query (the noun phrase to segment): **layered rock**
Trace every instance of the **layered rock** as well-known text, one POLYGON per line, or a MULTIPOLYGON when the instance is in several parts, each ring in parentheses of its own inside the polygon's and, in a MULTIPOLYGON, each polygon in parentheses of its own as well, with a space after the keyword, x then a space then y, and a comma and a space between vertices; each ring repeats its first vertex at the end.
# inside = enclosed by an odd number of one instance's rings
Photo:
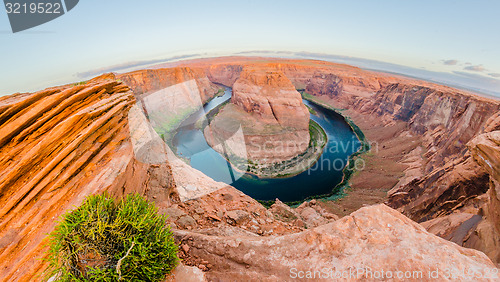
POLYGON ((219 88, 210 81, 203 70, 194 68, 184 67, 177 67, 173 68, 150 69, 135 71, 117 75, 117 78, 130 87, 136 96, 147 96, 157 91, 164 89, 173 85, 180 84, 185 82, 194 80, 197 86, 203 103, 212 98, 219 88))
POLYGON ((302 102, 301 95, 295 89, 293 85, 282 72, 264 69, 246 68, 233 86, 233 95, 231 99, 231 104, 221 109, 217 115, 205 130, 205 135, 209 144, 213 147, 231 137, 237 130, 241 129, 244 135, 244 145, 246 150, 233 150, 232 152, 242 159, 248 159, 252 162, 260 164, 270 164, 289 160, 302 153, 308 148, 310 136, 309 131, 309 113, 306 107, 302 102))
POLYGON ((1 119, 0 166, 3 172, 0 183, 0 281, 30 281, 37 278, 46 267, 43 239, 54 227, 58 218, 66 211, 79 205, 86 196, 106 191, 118 197, 125 193, 138 192, 153 200, 153 196, 166 204, 179 201, 171 177, 170 167, 155 147, 154 143, 142 138, 145 132, 137 122, 138 108, 129 115, 129 111, 135 102, 135 98, 127 86, 115 81, 113 76, 108 75, 91 81, 84 85, 71 85, 49 89, 34 93, 17 94, 0 98, 1 119), (155 150, 153 158, 150 150, 155 150))
MULTIPOLYGON (((200 258, 213 268, 205 274, 208 280, 230 280, 287 281, 293 278, 307 278, 354 281, 368 281, 379 279, 382 269, 386 275, 385 279, 395 279, 399 273, 415 273, 410 278, 417 280, 427 280, 432 271, 439 275, 434 278, 443 281, 454 280, 445 273, 460 273, 465 269, 477 269, 484 276, 494 270, 494 266, 484 254, 475 250, 467 249, 428 233, 424 228, 397 212, 383 205, 362 208, 350 215, 328 224, 298 233, 281 236, 262 237, 239 234, 233 231, 220 235, 210 235, 194 232, 177 230, 173 232, 176 237, 192 255, 200 258), (349 275, 350 271, 354 272, 354 276, 349 275)), ((496 280, 492 278, 484 280, 496 280)))
POLYGON ((320 96, 325 95, 331 98, 337 97, 342 94, 343 88, 343 82, 341 78, 331 73, 325 74, 318 73, 313 76, 308 82, 305 90, 308 93, 313 93, 320 96))
POLYGON ((232 103, 240 107, 246 112, 257 115, 267 123, 274 124, 278 124, 282 127, 290 127, 299 130, 304 130, 308 129, 309 121, 309 114, 307 108, 302 102, 301 95, 296 90, 291 82, 282 72, 270 70, 252 69, 247 68, 241 75, 233 86, 233 95, 231 99, 232 103))
MULTIPOLYGON (((490 176, 490 180, 488 194, 488 200, 484 208, 484 220, 478 225, 477 232, 479 239, 475 241, 473 247, 483 251, 495 262, 500 262, 500 130, 490 132, 480 135, 474 138, 468 145, 474 160, 484 168, 490 176)), ((486 127, 489 129, 498 129, 499 122, 495 127, 486 127)), ((498 122, 496 118, 493 122, 498 122)))
MULTIPOLYGON (((466 148, 462 144, 471 140, 472 136, 497 128, 497 117, 490 112, 496 113, 499 108, 499 104, 492 101, 484 102, 477 98, 466 99, 464 109, 456 105, 444 111, 442 105, 450 103, 447 99, 427 99, 436 104, 435 108, 425 116, 419 113, 412 120, 411 126, 417 131, 421 131, 425 139, 427 163, 423 163, 421 169, 424 174, 427 170, 432 169, 426 176, 415 177, 407 182, 393 188, 389 193, 389 203, 394 207, 398 208, 413 219, 419 221, 429 220, 440 215, 445 215, 465 205, 476 197, 485 193, 488 189, 489 178, 486 170, 475 162, 466 148), (457 113, 457 108, 461 109, 457 113)), ((424 107, 429 109, 430 105, 424 107)))
MULTIPOLYGON (((396 180, 394 187, 379 186, 381 190, 389 192, 388 204, 402 212, 414 220, 425 223, 432 232, 464 246, 471 247, 484 251, 494 260, 498 261, 496 253, 498 242, 498 236, 490 224, 483 219, 487 204, 493 198, 484 193, 491 187, 489 173, 474 160, 465 145, 476 136, 484 132, 500 130, 500 102, 473 95, 467 92, 431 83, 406 78, 390 76, 341 65, 314 61, 287 60, 270 63, 262 63, 282 71, 294 84, 297 88, 304 89, 322 101, 335 107, 347 109, 344 114, 351 116, 364 132, 368 132, 373 141, 378 141, 374 145, 374 155, 369 157, 372 164, 384 164, 384 168, 367 166, 353 182, 364 183, 366 178, 372 179, 366 186, 385 185, 391 177, 396 180), (392 143, 393 139, 416 144, 403 146, 392 143), (399 167, 404 168, 400 172, 392 171, 399 167), (370 133, 378 127, 379 133, 370 133), (388 168, 385 176, 381 172, 388 168)), ((357 189, 355 184, 353 190, 357 189)))
POLYGON ((229 87, 233 87, 233 85, 239 77, 243 69, 243 65, 233 64, 235 65, 229 64, 215 64, 209 66, 207 71, 208 77, 211 81, 225 85, 229 87))

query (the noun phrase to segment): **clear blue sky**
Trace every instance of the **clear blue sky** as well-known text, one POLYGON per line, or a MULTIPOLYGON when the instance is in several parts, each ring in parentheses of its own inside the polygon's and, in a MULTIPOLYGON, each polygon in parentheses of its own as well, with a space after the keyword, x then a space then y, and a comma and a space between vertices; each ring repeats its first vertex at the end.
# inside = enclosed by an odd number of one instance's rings
POLYGON ((31 91, 49 86, 78 80, 77 73, 128 62, 164 58, 171 56, 194 53, 227 54, 249 50, 272 50, 305 51, 350 56, 376 60, 440 72, 462 72, 483 77, 500 79, 500 52, 500 1, 452 1, 448 0, 402 1, 369 0, 363 1, 278 1, 274 0, 260 1, 140 1, 110 0, 98 1, 82 0, 73 10, 56 20, 24 32, 12 34, 5 10, 0 11, 0 50, 1 72, 0 95, 8 94, 18 91, 31 91))

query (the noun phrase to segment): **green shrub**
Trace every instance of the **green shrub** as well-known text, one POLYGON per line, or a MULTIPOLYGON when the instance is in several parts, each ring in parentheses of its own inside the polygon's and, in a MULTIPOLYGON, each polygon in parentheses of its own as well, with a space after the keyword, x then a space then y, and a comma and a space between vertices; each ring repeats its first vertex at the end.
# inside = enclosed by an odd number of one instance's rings
POLYGON ((177 252, 178 248, 174 241, 170 230, 166 225, 165 216, 158 214, 155 205, 149 202, 139 195, 129 195, 117 202, 107 194, 88 196, 83 204, 75 210, 65 214, 55 229, 48 237, 49 251, 49 265, 48 277, 56 275, 59 281, 160 281, 175 268, 178 262, 177 252))

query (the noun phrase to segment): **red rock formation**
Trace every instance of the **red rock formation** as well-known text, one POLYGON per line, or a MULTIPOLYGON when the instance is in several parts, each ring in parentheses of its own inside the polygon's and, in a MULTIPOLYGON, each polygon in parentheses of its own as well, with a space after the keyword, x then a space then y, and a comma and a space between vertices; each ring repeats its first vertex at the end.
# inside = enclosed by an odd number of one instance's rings
POLYGON ((309 113, 306 107, 302 102, 301 95, 295 89, 293 85, 282 72, 273 70, 249 67, 244 69, 239 78, 233 85, 233 95, 231 99, 232 105, 224 107, 205 130, 206 139, 213 148, 217 144, 228 139, 241 126, 244 136, 244 145, 247 150, 238 150, 232 151, 240 158, 249 159, 253 162, 269 164, 289 160, 305 151, 309 145, 309 113))
POLYGON ((141 70, 117 75, 117 79, 121 80, 130 87, 136 96, 144 97, 152 93, 174 85, 183 83, 187 81, 194 80, 196 83, 200 92, 202 102, 204 103, 208 100, 212 98, 219 88, 208 80, 203 70, 199 69, 194 69, 186 67, 178 67, 174 68, 154 69, 141 70))
POLYGON ((219 65, 215 64, 216 65, 210 65, 207 71, 208 77, 211 81, 225 85, 229 87, 233 87, 233 85, 238 78, 244 67, 240 65, 231 65, 223 64, 219 65))
POLYGON ((67 86, 49 89, 34 93, 17 94, 0 98, 0 141, 0 167, 3 172, 0 179, 0 281, 30 281, 42 272, 47 263, 41 259, 45 256, 42 240, 54 227, 57 219, 66 211, 81 203, 85 196, 106 191, 118 196, 124 193, 137 192, 152 197, 151 193, 166 195, 161 197, 166 203, 176 198, 174 185, 169 179, 170 169, 167 163, 157 163, 153 166, 136 159, 129 129, 129 110, 136 100, 127 86, 104 77, 92 81, 85 85, 67 86))
MULTIPOLYGON (((347 109, 345 113, 354 117, 358 124, 371 124, 367 120, 377 120, 382 130, 403 123, 404 127, 393 133, 394 137, 408 136, 409 139, 420 136, 421 145, 410 151, 403 152, 402 163, 411 165, 397 184, 389 193, 388 203, 418 222, 437 218, 443 220, 454 210, 462 210, 473 215, 479 213, 478 209, 471 206, 484 206, 486 197, 482 196, 488 189, 489 174, 475 162, 467 151, 465 144, 479 134, 500 129, 498 124, 500 108, 500 103, 494 100, 480 97, 467 92, 423 81, 371 72, 348 66, 318 61, 296 60, 283 60, 268 58, 261 58, 253 61, 243 58, 223 58, 217 60, 217 69, 224 69, 224 65, 232 65, 225 71, 236 70, 238 66, 266 66, 282 71, 292 82, 296 88, 303 89, 335 107, 347 109)), ((486 251, 492 249, 493 243, 485 243, 498 241, 492 232, 482 232, 482 238, 475 240, 483 243, 463 244, 486 251)), ((213 76, 222 82, 224 74, 233 78, 242 72, 238 70, 230 74, 220 72, 213 76)), ((210 62, 200 62, 199 66, 203 67, 210 62)), ((366 170, 381 171, 374 167, 366 170)), ((467 230, 475 230, 471 224, 467 230)), ((361 130, 371 130, 362 126, 361 130)))
MULTIPOLYGON (((477 239, 473 247, 483 251, 495 262, 500 262, 500 130, 490 132, 480 135, 474 138, 468 145, 474 160, 484 168, 490 177, 488 196, 488 200, 484 208, 484 220, 478 225, 477 232, 477 239)), ((488 127, 486 129, 497 129, 500 124, 497 117, 491 123, 497 123, 496 126, 488 127)))
POLYGON ((220 87, 212 83, 206 76, 203 70, 199 69, 193 69, 186 67, 177 67, 175 68, 152 69, 136 71, 118 75, 117 78, 121 80, 131 88, 154 128, 166 136, 176 128, 180 122, 194 112, 198 110, 219 91, 220 87))
POLYGON ((230 101, 249 113, 259 115, 260 118, 271 123, 276 123, 283 127, 291 127, 300 130, 308 130, 309 122, 309 114, 307 108, 302 102, 301 95, 295 89, 293 85, 290 81, 282 72, 270 70, 254 69, 245 69, 233 86, 233 95, 230 101))
POLYGON ((306 90, 307 93, 313 93, 320 96, 325 95, 331 98, 341 95, 343 88, 343 83, 342 79, 335 75, 330 73, 328 74, 324 74, 318 73, 313 76, 307 83, 306 90))

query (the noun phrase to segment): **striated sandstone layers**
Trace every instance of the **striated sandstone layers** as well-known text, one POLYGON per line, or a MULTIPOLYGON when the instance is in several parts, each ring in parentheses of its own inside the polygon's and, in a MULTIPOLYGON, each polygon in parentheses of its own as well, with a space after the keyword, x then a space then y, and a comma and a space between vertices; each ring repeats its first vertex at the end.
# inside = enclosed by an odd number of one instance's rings
POLYGON ((261 164, 272 164, 289 160, 304 152, 308 148, 310 136, 309 131, 309 113, 302 101, 301 96, 295 89, 293 85, 282 72, 256 68, 245 68, 233 86, 233 93, 230 104, 221 109, 217 115, 205 129, 205 135, 209 144, 214 147, 221 142, 229 138, 241 127, 244 137, 244 145, 247 150, 236 150, 232 151, 240 158, 249 159, 252 163, 261 164))
POLYGON ((34 93, 17 94, 0 98, 0 167, 3 173, 0 178, 0 281, 30 281, 38 278, 47 265, 42 240, 54 227, 59 217, 68 210, 80 204, 87 195, 106 191, 118 197, 124 193, 137 192, 165 203, 176 202, 178 198, 171 176, 170 166, 157 150, 145 147, 154 147, 154 142, 144 142, 139 148, 137 142, 144 134, 140 124, 136 123, 138 111, 129 111, 135 102, 135 98, 127 86, 115 81, 113 75, 107 75, 82 85, 57 87, 34 93))

